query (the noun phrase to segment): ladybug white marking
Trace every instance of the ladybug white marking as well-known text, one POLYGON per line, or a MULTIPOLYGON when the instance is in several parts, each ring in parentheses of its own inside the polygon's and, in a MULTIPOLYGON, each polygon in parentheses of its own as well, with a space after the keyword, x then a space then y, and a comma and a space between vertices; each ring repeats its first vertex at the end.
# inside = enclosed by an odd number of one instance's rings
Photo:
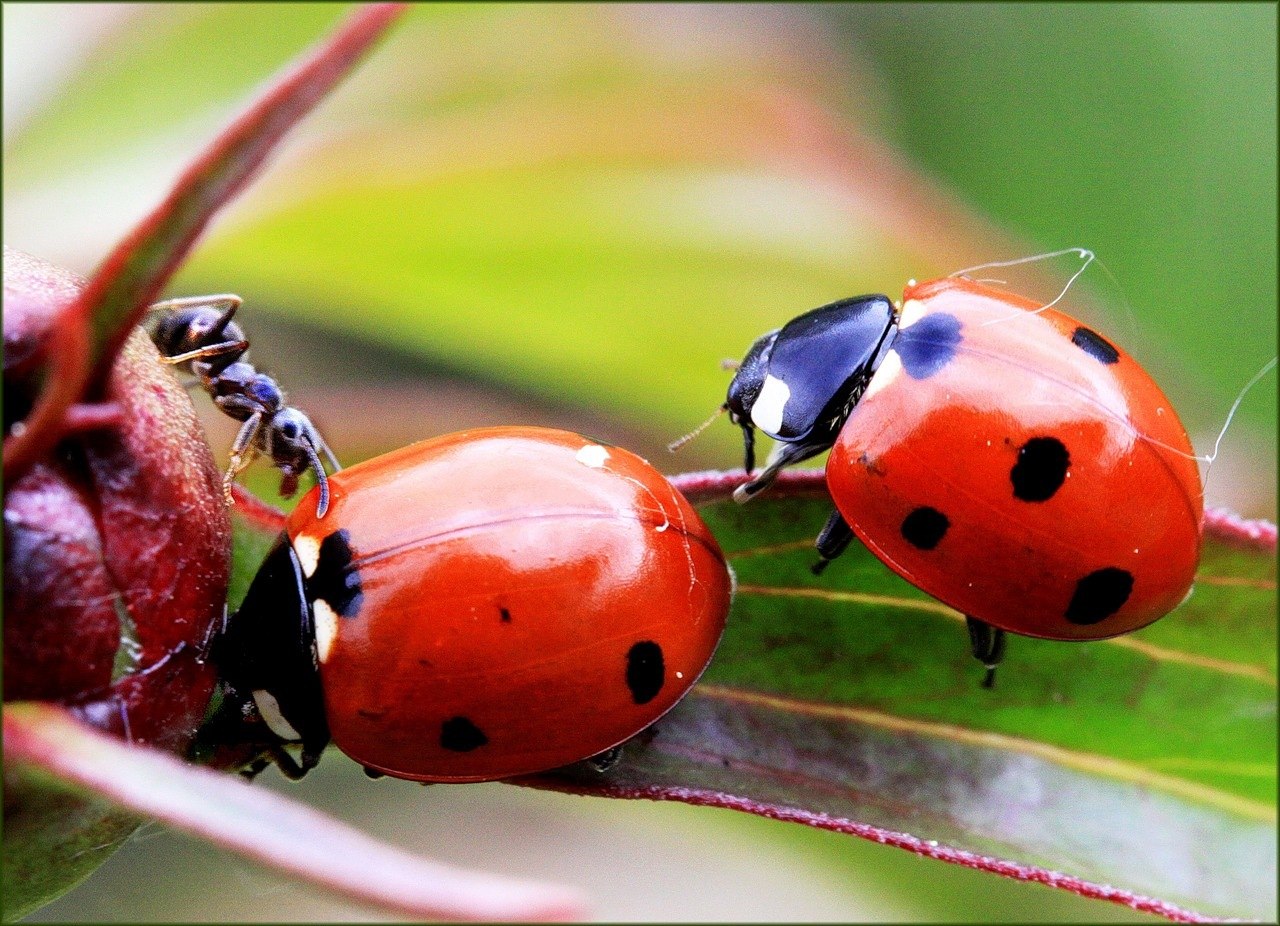
POLYGON ((271 693, 264 689, 255 689, 252 695, 259 714, 274 735, 285 741, 299 741, 303 738, 298 732, 284 717, 277 700, 271 693))
POLYGON ((312 605, 315 643, 317 656, 320 663, 326 663, 337 634, 339 617, 327 601, 318 598, 312 605))
POLYGON ((771 435, 778 433, 783 423, 785 406, 791 396, 791 391, 784 381, 767 374, 764 382, 751 410, 752 424, 771 435))
POLYGON ((899 354, 891 350, 884 357, 859 401, 864 401, 893 383, 901 374, 903 367, 899 354))
POLYGON ((300 535, 293 539, 293 547, 305 577, 310 578, 314 575, 318 566, 320 549, 320 540, 312 536, 300 535))
POLYGON ((920 300, 913 299, 905 302, 902 307, 899 317, 898 324, 899 331, 916 323, 925 315, 925 304, 920 300))
POLYGON ((585 465, 592 468, 602 468, 609 457, 607 449, 603 446, 591 444, 583 447, 576 453, 576 460, 585 465))

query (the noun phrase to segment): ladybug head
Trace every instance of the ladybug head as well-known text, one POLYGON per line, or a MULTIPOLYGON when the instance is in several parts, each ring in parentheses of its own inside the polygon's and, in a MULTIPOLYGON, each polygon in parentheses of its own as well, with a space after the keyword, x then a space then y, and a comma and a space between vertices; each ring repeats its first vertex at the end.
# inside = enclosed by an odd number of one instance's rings
POLYGON ((299 559, 287 536, 282 535, 259 569, 238 611, 229 620, 213 651, 223 686, 223 702, 216 715, 207 722, 200 736, 205 745, 241 748, 251 745, 275 762, 288 777, 300 777, 316 765, 330 738, 316 656, 312 609, 306 595, 306 582, 299 559), (284 745, 301 745, 301 760, 295 760, 284 749, 284 745))
POLYGON ((884 295, 869 295, 840 300, 802 314, 782 327, 759 338, 750 348, 729 388, 725 406, 735 424, 743 428, 748 473, 753 467, 754 427, 786 446, 772 456, 767 473, 752 484, 758 492, 779 468, 828 450, 893 340, 896 329, 896 316, 891 301, 884 295))

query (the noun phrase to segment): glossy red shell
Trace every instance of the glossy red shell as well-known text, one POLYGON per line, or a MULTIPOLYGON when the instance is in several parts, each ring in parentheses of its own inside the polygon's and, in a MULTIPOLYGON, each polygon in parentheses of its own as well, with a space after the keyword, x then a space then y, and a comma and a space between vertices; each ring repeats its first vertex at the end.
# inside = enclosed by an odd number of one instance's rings
POLYGON ((301 501, 287 527, 305 572, 310 551, 336 530, 346 529, 363 596, 355 614, 339 617, 329 639, 319 614, 318 648, 326 711, 334 744, 362 764, 397 777, 431 781, 491 780, 553 768, 595 755, 635 735, 673 707, 703 671, 718 643, 729 607, 732 582, 722 552, 689 502, 643 459, 572 433, 530 428, 496 428, 465 432, 423 442, 336 473, 330 478, 331 506, 326 518, 316 520, 314 498, 301 501), (654 644, 660 648, 661 669, 655 674, 654 644))
POLYGON ((927 317, 947 312, 961 323, 953 355, 931 375, 913 378, 895 353, 888 355, 841 432, 827 463, 827 483, 841 513, 867 547, 901 576, 959 611, 1015 633, 1054 639, 1100 639, 1141 628, 1174 609, 1188 595, 1199 558, 1203 514, 1201 485, 1190 441, 1166 396, 1134 359, 1068 317, 1051 309, 1033 314, 1040 304, 966 279, 946 279, 912 286, 904 293, 901 332, 927 317), (1046 499, 1016 498, 1012 474, 1030 440, 1058 441, 1070 456, 1064 479, 1046 499), (1132 576, 1132 589, 1118 609, 1106 615, 1073 613, 1083 578, 1098 573, 1132 576), (923 508, 927 514, 924 549, 908 518, 923 508))

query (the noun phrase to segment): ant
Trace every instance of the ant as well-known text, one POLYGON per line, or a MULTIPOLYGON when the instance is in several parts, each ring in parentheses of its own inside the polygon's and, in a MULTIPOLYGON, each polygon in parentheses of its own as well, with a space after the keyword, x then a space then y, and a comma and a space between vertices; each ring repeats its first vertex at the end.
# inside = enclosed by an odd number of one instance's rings
POLYGON ((232 320, 242 301, 237 295, 225 294, 166 300, 150 306, 150 312, 163 313, 150 333, 165 363, 177 366, 192 374, 221 410, 237 421, 244 422, 231 448, 230 464, 222 483, 227 504, 232 503, 231 488, 237 477, 259 453, 267 455, 282 472, 280 494, 287 498, 296 493, 300 474, 310 467, 320 488, 316 516, 322 519, 329 506, 328 477, 319 456, 323 452, 334 472, 342 467, 305 412, 285 404, 285 394, 272 377, 260 372, 246 359, 249 343, 241 327, 232 320))

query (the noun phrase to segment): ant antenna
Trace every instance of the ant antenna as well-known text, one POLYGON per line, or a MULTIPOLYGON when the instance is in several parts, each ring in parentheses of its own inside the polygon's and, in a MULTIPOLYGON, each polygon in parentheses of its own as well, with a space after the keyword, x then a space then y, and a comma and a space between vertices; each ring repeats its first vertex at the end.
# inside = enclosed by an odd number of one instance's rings
POLYGON ((676 440, 667 445, 668 451, 674 453, 676 452, 703 432, 721 416, 727 409, 727 405, 721 405, 711 416, 693 430, 676 440))

